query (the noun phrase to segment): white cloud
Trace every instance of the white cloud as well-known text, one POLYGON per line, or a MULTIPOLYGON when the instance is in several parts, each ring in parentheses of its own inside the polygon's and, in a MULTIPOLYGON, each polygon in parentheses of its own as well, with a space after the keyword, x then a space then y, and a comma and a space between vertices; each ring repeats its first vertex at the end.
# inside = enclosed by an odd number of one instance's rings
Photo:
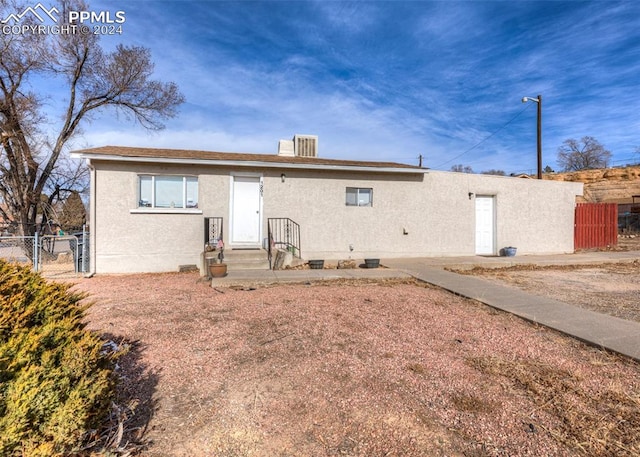
POLYGON ((126 40, 151 47, 159 79, 176 81, 188 98, 178 118, 168 121, 166 131, 150 135, 105 116, 85 128, 85 139, 95 146, 111 144, 275 153, 278 140, 300 132, 320 135, 320 154, 326 157, 413 162, 422 153, 430 167, 445 162, 468 150, 456 163, 471 163, 476 170, 500 168, 506 171, 528 168, 535 148, 535 107, 504 127, 522 109, 521 96, 543 95, 543 141, 545 156, 553 167, 557 147, 568 137, 595 136, 615 153, 626 154, 638 139, 640 100, 635 94, 640 66, 640 49, 631 45, 640 38, 636 22, 640 9, 633 1, 615 4, 595 3, 359 2, 235 3, 148 1, 127 7, 126 40))

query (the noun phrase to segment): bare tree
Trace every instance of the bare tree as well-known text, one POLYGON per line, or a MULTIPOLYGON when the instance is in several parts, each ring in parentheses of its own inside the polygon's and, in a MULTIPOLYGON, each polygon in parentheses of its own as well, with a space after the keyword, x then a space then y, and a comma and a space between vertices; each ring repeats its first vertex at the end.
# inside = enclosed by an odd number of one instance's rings
POLYGON ((471 167, 467 165, 466 166, 462 164, 456 164, 451 167, 451 171, 455 172, 466 173, 474 173, 472 167, 471 167))
POLYGON ((489 169, 491 170, 482 171, 481 174, 490 175, 503 176, 507 175, 506 174, 504 170, 496 169, 489 169))
MULTIPOLYGON (((69 28, 70 32, 50 35, 25 33, 14 35, 4 34, 0 37, 0 198, 5 205, 0 205, 0 215, 17 224, 19 234, 34 234, 42 194, 48 192, 48 199, 65 198, 71 190, 78 190, 82 170, 76 167, 61 167, 68 142, 79 132, 82 125, 91 120, 92 115, 110 108, 138 122, 146 129, 162 129, 162 120, 175 116, 177 108, 184 100, 176 85, 152 80, 153 65, 148 48, 120 45, 112 52, 104 52, 100 45, 98 35, 80 33, 78 29, 69 28), (31 83, 37 78, 45 78, 66 92, 62 100, 58 92, 46 93, 31 83), (60 112, 47 116, 52 106, 60 112)), ((62 0, 58 11, 88 11, 89 7, 81 0, 62 0)), ((24 10, 22 5, 0 0, 0 13, 2 17, 24 10)), ((20 23, 24 25, 33 19, 26 14, 20 23)), ((67 21, 63 13, 59 21, 67 21)))
POLYGON ((52 226, 58 224, 62 225, 64 223, 56 217, 59 214, 54 211, 60 204, 65 202, 75 194, 88 196, 90 181, 89 169, 84 161, 71 160, 68 156, 63 154, 59 159, 55 169, 52 172, 40 198, 40 204, 37 210, 37 217, 40 221, 39 226, 39 230, 40 234, 46 234, 51 233, 52 226))
POLYGON ((568 139, 564 141, 562 146, 558 150, 557 161, 564 171, 574 171, 586 169, 605 168, 608 166, 612 154, 600 143, 594 138, 590 136, 585 136, 579 141, 572 139, 568 139))

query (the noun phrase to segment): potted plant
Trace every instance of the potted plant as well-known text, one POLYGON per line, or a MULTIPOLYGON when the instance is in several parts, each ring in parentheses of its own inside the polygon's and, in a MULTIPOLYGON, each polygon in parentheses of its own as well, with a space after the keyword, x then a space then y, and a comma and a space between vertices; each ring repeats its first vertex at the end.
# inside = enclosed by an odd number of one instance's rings
POLYGON ((208 268, 210 277, 215 278, 222 277, 226 276, 227 272, 227 264, 223 263, 224 257, 224 244, 220 238, 212 249, 218 253, 215 259, 210 260, 214 260, 208 264, 208 268))
POLYGON ((216 263, 210 263, 209 266, 209 273, 212 278, 217 278, 226 276, 227 272, 227 265, 224 263, 218 262, 214 262, 216 263))
POLYGON ((365 264, 366 268, 378 268, 379 266, 380 259, 376 258, 371 258, 369 259, 365 259, 365 264))

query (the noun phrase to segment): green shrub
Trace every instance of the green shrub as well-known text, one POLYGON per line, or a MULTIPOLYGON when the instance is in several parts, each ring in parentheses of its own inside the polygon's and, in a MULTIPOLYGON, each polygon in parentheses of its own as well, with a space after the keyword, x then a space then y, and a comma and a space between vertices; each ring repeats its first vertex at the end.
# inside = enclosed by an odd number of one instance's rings
POLYGON ((116 356, 103 351, 103 343, 98 336, 86 330, 82 321, 87 307, 79 303, 85 296, 69 291, 70 285, 48 282, 29 269, 0 260, 0 455, 48 456, 63 455, 71 452, 78 447, 89 430, 97 426, 106 416, 115 390, 113 368, 116 356))

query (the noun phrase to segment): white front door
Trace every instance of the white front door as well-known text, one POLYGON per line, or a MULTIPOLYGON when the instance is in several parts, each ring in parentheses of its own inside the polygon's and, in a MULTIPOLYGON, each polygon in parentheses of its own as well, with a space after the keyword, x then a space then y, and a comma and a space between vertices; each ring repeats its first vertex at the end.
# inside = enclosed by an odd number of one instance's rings
POLYGON ((495 199, 491 196, 476 196, 475 203, 476 225, 476 244, 475 253, 479 255, 492 255, 496 253, 495 248, 495 199))
POLYGON ((233 176, 231 208, 232 206, 231 223, 231 244, 239 246, 259 247, 261 245, 260 241, 261 229, 261 196, 260 191, 261 179, 258 177, 253 177, 233 176))

